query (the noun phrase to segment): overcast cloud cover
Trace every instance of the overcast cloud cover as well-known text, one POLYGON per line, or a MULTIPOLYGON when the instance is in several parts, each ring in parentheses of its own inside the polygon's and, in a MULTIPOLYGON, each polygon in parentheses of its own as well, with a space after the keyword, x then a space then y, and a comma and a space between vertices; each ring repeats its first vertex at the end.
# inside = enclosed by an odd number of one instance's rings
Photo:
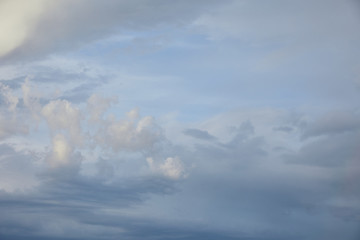
POLYGON ((140 239, 163 240, 173 239, 206 240, 360 240, 360 3, 355 0, 307 0, 303 1, 219 0, 170 1, 166 0, 57 0, 0 0, 0 240, 140 239))

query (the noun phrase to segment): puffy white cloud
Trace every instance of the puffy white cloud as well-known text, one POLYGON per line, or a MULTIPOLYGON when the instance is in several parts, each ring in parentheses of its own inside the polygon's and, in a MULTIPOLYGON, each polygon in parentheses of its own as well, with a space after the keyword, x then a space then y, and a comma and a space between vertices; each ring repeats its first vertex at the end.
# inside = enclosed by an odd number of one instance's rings
POLYGON ((61 134, 58 134, 53 137, 52 142, 52 150, 50 158, 48 160, 49 164, 53 167, 57 167, 67 165, 70 163, 70 157, 73 151, 73 150, 65 136, 61 134))
POLYGON ((54 131, 64 130, 69 133, 70 139, 73 144, 81 145, 83 142, 83 138, 81 128, 81 113, 79 109, 75 107, 69 102, 65 100, 53 100, 43 107, 41 111, 42 114, 45 118, 51 130, 54 131))
POLYGON ((149 156, 146 160, 150 169, 155 173, 159 173, 167 177, 175 180, 179 179, 183 177, 186 177, 184 165, 182 161, 181 161, 179 157, 170 157, 166 158, 164 162, 160 164, 154 162, 154 159, 150 157, 149 156))
POLYGON ((146 116, 140 119, 138 116, 137 110, 132 110, 127 114, 129 118, 122 120, 118 120, 114 118, 116 117, 111 117, 104 123, 104 127, 100 129, 96 137, 97 142, 101 145, 112 148, 112 150, 117 151, 125 150, 126 151, 139 151, 149 149, 154 146, 154 144, 162 138, 162 132, 160 128, 155 124, 154 119, 150 116, 146 116))

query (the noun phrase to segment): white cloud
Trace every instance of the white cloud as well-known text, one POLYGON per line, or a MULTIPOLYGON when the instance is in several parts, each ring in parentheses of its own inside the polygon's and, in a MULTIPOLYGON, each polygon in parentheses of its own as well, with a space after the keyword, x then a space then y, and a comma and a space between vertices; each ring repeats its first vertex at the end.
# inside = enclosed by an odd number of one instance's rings
POLYGON ((27 1, 15 0, 4 0, 0 2, 0 28, 3 33, 0 37, 0 57, 4 56, 12 51, 18 47, 22 44, 27 40, 28 36, 34 28, 39 16, 45 10, 44 8, 47 1, 41 0, 31 0, 27 1))
POLYGON ((117 151, 125 150, 130 151, 139 151, 149 149, 158 141, 161 139, 162 135, 161 129, 155 124, 154 120, 150 115, 139 119, 138 115, 137 110, 132 110, 127 114, 129 118, 122 120, 118 120, 113 117, 109 117, 105 123, 103 128, 101 128, 96 137, 97 142, 102 146, 106 146, 112 148, 112 150, 117 151))
POLYGON ((150 169, 155 173, 159 173, 167 177, 175 180, 179 179, 183 177, 186 177, 185 170, 183 163, 180 159, 179 157, 170 157, 166 158, 164 162, 160 164, 155 163, 153 158, 149 157, 146 160, 150 169))
POLYGON ((75 107, 69 102, 65 100, 53 100, 43 107, 41 113, 45 118, 51 130, 55 132, 55 131, 64 130, 69 133, 70 139, 72 144, 82 145, 83 141, 81 126, 81 114, 79 109, 75 107))
POLYGON ((51 167, 57 167, 67 165, 70 163, 70 157, 73 151, 73 149, 70 145, 65 136, 61 134, 58 134, 52 138, 52 150, 50 158, 48 160, 51 167))

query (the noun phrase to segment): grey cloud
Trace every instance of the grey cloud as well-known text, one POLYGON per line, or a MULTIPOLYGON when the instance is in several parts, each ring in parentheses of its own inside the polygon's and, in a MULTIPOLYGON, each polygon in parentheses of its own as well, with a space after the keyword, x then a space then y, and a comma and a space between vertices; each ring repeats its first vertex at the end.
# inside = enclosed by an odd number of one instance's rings
MULTIPOLYGON (((55 236, 57 237, 48 236, 44 237, 37 233, 33 238, 33 232, 26 226, 18 227, 15 229, 20 231, 15 234, 11 235, 0 234, 0 237, 5 240, 10 239, 23 239, 27 240, 38 239, 56 239, 60 240, 65 239, 80 239, 84 238, 89 239, 142 239, 159 240, 173 238, 183 240, 187 239, 192 240, 215 240, 219 239, 230 240, 264 240, 287 239, 291 236, 278 236, 269 232, 265 233, 246 234, 241 232, 229 232, 213 229, 209 229, 205 226, 199 225, 194 226, 184 225, 173 225, 166 222, 139 217, 117 216, 102 215, 101 213, 80 213, 82 220, 76 224, 83 226, 90 226, 93 228, 100 228, 104 226, 108 226, 102 234, 91 235, 87 234, 79 234, 73 237, 55 236), (117 232, 113 229, 124 229, 127 231, 121 232, 122 231, 117 232)), ((8 224, 7 227, 13 227, 13 224, 8 224)), ((294 236, 290 239, 301 239, 294 236)))
POLYGON ((346 220, 344 221, 356 222, 360 223, 360 207, 355 208, 353 207, 347 207, 341 206, 343 207, 329 207, 329 210, 332 214, 334 216, 346 220))
POLYGON ((277 127, 274 127, 273 130, 275 131, 279 131, 288 133, 293 131, 294 129, 292 127, 286 126, 281 126, 277 127))
MULTIPOLYGON (((0 194, 1 204, 0 211, 12 217, 10 218, 0 217, 0 224, 4 227, 0 234, 5 239, 31 239, 38 236, 41 240, 45 235, 49 239, 66 239, 70 239, 74 238, 101 239, 167 239, 171 238, 182 239, 226 239, 261 240, 288 239, 291 235, 287 234, 279 235, 269 232, 264 237, 263 233, 247 233, 239 230, 233 231, 225 231, 211 228, 205 224, 178 223, 174 224, 156 218, 136 216, 118 213, 119 207, 111 202, 101 202, 95 207, 97 201, 89 201, 90 204, 83 204, 79 205, 74 202, 68 204, 67 196, 48 199, 45 198, 43 202, 24 196, 13 197, 0 194), (43 231, 48 226, 53 225, 58 227, 53 229, 62 230, 59 232, 55 231, 46 235, 43 231), (61 219, 70 222, 77 227, 76 231, 68 226, 61 219), (89 227, 93 229, 99 229, 100 231, 89 232, 84 234, 83 230, 89 227), (102 209, 109 209, 114 211, 112 212, 102 211, 102 209), (11 235, 10 229, 16 230, 11 235), (10 208, 14 210, 9 211, 10 208)), ((95 192, 99 195, 104 192, 95 192)))
POLYGON ((224 145, 226 146, 233 145, 237 145, 238 143, 245 142, 255 133, 255 129, 253 125, 250 121, 246 121, 242 123, 241 123, 239 127, 233 127, 235 126, 230 127, 230 131, 233 133, 235 133, 235 135, 231 141, 224 145))
POLYGON ((342 111, 338 111, 336 112, 331 112, 321 116, 313 122, 308 124, 305 128, 303 133, 302 138, 305 139, 312 137, 327 135, 331 135, 357 131, 360 129, 360 117, 357 113, 342 111))
MULTIPOLYGON (((358 152, 359 134, 355 132, 346 132, 341 134, 331 135, 316 141, 300 142, 303 147, 297 152, 290 154, 284 155, 282 160, 275 152, 264 149, 272 145, 272 137, 277 138, 276 132, 268 136, 256 136, 257 128, 249 121, 231 129, 238 130, 229 141, 221 143, 205 143, 197 144, 194 151, 181 155, 182 159, 194 159, 196 166, 174 200, 177 210, 167 209, 173 213, 181 215, 186 219, 195 219, 199 217, 210 226, 227 227, 236 226, 239 230, 256 228, 268 233, 267 237, 276 236, 280 239, 285 236, 289 239, 326 239, 332 236, 344 236, 348 239, 356 240, 360 233, 356 231, 359 221, 358 214, 360 206, 356 199, 360 196, 356 186, 351 183, 359 181, 357 156, 358 152), (334 227, 330 230, 319 223, 326 222, 334 227), (344 186, 349 190, 343 192, 344 186)), ((300 131, 291 131, 287 135, 301 135, 300 131)))
POLYGON ((337 167, 346 165, 350 162, 354 160, 358 154, 358 144, 360 141, 360 135, 357 133, 344 133, 346 134, 335 136, 329 136, 323 139, 316 140, 316 141, 304 144, 300 150, 296 153, 291 155, 285 155, 285 160, 291 163, 310 165, 328 167, 337 167))
POLYGON ((25 191, 37 185, 37 180, 36 175, 39 171, 33 162, 36 154, 23 151, 16 151, 11 145, 5 144, 0 144, 0 188, 9 191, 25 191))
POLYGON ((226 142, 217 142, 213 144, 195 144, 195 151, 191 153, 191 156, 185 156, 182 158, 195 158, 197 162, 204 163, 208 163, 213 161, 218 164, 219 169, 223 167, 226 172, 228 168, 235 169, 246 167, 250 165, 255 164, 261 159, 267 155, 267 152, 264 150, 265 142, 263 138, 259 136, 249 136, 249 134, 252 135, 253 127, 246 122, 245 124, 243 123, 239 128, 233 138, 226 142))
POLYGON ((183 132, 185 135, 193 137, 198 139, 205 140, 213 140, 217 139, 206 131, 197 129, 189 128, 190 129, 185 129, 183 132))
POLYGON ((110 214, 102 213, 102 209, 110 209, 119 210, 135 206, 141 203, 153 194, 165 195, 174 193, 176 189, 173 182, 163 178, 123 179, 121 181, 110 184, 104 184, 96 179, 90 179, 85 177, 73 176, 66 179, 62 178, 47 178, 42 180, 42 184, 37 190, 24 193, 17 192, 13 193, 0 192, 0 212, 2 213, 0 219, 0 235, 11 237, 36 236, 59 237, 83 237, 99 239, 114 239, 116 236, 111 236, 112 232, 121 233, 120 229, 126 228, 127 216, 120 214, 110 214), (118 232, 111 228, 111 224, 106 224, 106 219, 114 215, 121 224, 117 225, 118 232), (52 226, 62 231, 47 232, 48 227, 51 231, 52 226), (70 226, 71 222, 79 227, 76 231, 70 226), (89 228, 89 233, 84 235, 83 230, 89 228), (107 227, 110 235, 106 234, 107 227), (11 229, 17 230, 11 233, 11 229), (100 225, 101 229, 97 230, 100 225))

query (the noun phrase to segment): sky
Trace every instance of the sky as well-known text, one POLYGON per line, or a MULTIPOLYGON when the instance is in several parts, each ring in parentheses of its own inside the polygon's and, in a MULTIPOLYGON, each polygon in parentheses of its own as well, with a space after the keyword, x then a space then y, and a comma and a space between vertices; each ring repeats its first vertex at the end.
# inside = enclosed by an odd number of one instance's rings
POLYGON ((353 0, 304 0, 300 1, 272 0, 172 0, 57 0, 0 0, 0 149, 0 240, 138 240, 286 240, 358 240, 360 236, 360 78, 360 2, 353 0))

